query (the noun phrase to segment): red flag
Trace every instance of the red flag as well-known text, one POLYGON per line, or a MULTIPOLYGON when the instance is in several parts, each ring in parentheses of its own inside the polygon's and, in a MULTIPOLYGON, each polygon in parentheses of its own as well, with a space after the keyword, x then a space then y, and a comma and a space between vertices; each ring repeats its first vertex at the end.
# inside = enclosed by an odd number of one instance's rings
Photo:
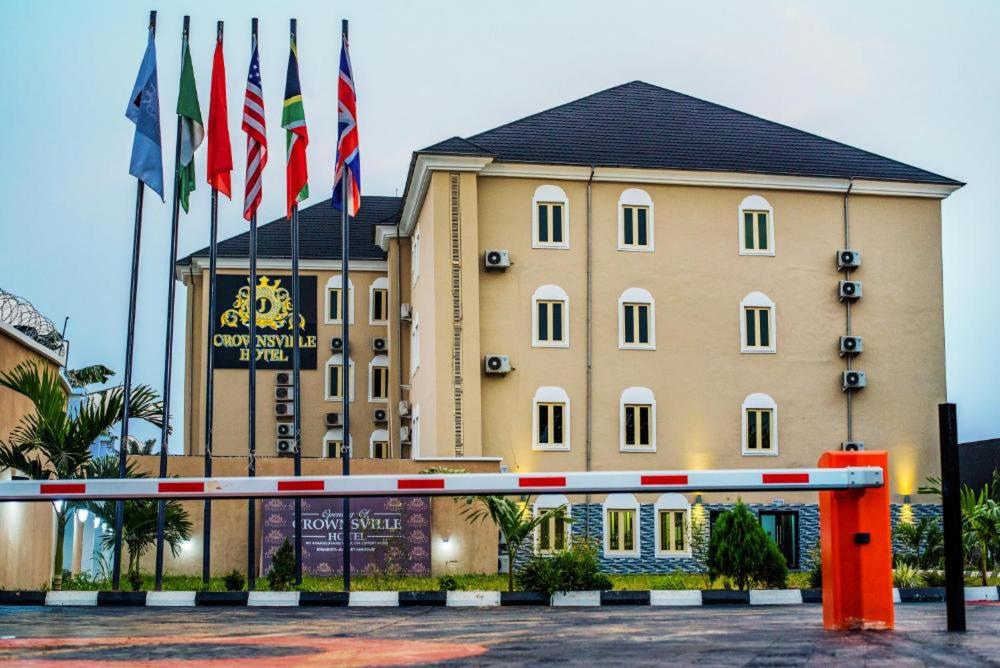
POLYGON ((231 199, 231 172, 233 168, 231 146, 228 128, 225 71, 221 38, 217 40, 213 61, 208 127, 207 172, 207 179, 210 186, 231 199))

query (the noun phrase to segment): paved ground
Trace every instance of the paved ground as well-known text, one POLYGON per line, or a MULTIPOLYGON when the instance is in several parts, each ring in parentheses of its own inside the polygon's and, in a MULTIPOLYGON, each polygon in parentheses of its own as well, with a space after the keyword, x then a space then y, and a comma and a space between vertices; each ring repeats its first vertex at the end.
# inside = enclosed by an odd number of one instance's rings
POLYGON ((905 604, 897 606, 897 631, 854 634, 825 633, 821 627, 821 606, 658 608, 637 607, 578 609, 528 608, 459 609, 435 608, 348 609, 344 608, 214 608, 152 609, 0 607, 0 664, 42 666, 108 666, 142 662, 143 666, 370 666, 433 664, 447 666, 499 666, 551 664, 648 666, 674 663, 704 666, 783 665, 1000 666, 1000 606, 971 605, 968 609, 969 634, 944 633, 944 604, 905 604))

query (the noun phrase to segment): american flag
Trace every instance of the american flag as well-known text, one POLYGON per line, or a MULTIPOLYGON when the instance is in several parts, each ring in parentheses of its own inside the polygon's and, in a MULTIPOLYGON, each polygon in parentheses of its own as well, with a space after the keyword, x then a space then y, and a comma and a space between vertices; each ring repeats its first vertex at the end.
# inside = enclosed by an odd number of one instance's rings
POLYGON ((262 186, 261 175, 267 160, 267 151, 266 128, 257 43, 256 36, 253 41, 252 52, 248 75, 242 123, 242 128, 247 135, 247 162, 244 213, 244 218, 250 220, 257 210, 262 198, 262 186))
POLYGON ((342 179, 347 178, 347 211, 350 216, 356 216, 360 207, 361 191, 361 169, 356 109, 356 94, 348 49, 347 35, 343 35, 338 88, 338 142, 335 169, 335 181, 333 190, 332 205, 338 210, 344 211, 342 179))

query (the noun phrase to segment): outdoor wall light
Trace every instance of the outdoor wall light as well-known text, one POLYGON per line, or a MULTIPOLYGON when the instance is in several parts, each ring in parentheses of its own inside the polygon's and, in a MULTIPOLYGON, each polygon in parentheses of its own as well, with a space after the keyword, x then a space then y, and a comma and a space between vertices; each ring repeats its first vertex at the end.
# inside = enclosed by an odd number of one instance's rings
POLYGON ((695 497, 694 503, 697 505, 701 505, 703 503, 703 499, 701 494, 697 494, 695 497))
POLYGON ((906 505, 910 505, 911 503, 911 498, 909 494, 907 494, 903 496, 903 504, 906 505))
POLYGON ((77 521, 81 523, 85 523, 89 516, 89 511, 85 508, 78 508, 75 512, 76 517, 77 521))
POLYGON ((181 542, 181 547, 182 551, 187 551, 191 549, 192 545, 192 541, 190 540, 186 540, 181 542))
POLYGON ((93 519, 93 526, 95 530, 100 528, 102 522, 101 518, 95 515, 93 519))
POLYGON ((54 499, 53 504, 54 507, 57 512, 61 512, 63 507, 64 502, 61 500, 55 500, 54 499))
POLYGON ((450 542, 450 536, 443 536, 441 540, 442 540, 442 542, 446 544, 450 542))

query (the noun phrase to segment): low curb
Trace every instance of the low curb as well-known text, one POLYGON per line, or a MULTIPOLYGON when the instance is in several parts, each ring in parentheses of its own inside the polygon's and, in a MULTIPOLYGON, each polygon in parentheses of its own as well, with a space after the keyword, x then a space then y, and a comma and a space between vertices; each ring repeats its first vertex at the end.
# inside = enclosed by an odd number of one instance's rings
MULTIPOLYGON (((784 590, 622 590, 559 592, 550 597, 538 592, 458 591, 296 592, 204 592, 182 591, 141 592, 109 591, 0 591, 0 606, 159 607, 207 607, 216 606, 239 607, 486 607, 535 606, 570 607, 651 606, 700 606, 704 605, 761 606, 814 604, 822 603, 822 589, 788 589, 784 590)), ((893 589, 894 603, 941 602, 945 600, 945 589, 940 587, 893 589)), ((1000 588, 993 586, 965 587, 965 601, 1000 601, 1000 588)))

